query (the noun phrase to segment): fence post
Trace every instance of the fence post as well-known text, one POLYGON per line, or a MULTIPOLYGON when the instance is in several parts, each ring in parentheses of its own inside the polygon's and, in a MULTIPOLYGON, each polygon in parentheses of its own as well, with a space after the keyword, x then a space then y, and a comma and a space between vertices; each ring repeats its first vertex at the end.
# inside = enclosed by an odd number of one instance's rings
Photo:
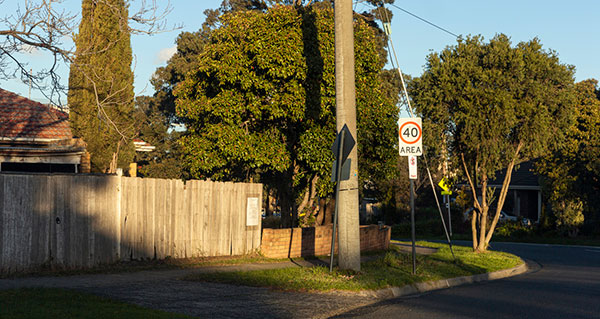
POLYGON ((117 190, 116 207, 116 228, 117 226, 116 233, 116 242, 117 260, 121 261, 122 257, 121 252, 122 228, 123 224, 121 223, 122 213, 122 198, 123 190, 122 175, 117 175, 117 187, 116 192, 117 190))

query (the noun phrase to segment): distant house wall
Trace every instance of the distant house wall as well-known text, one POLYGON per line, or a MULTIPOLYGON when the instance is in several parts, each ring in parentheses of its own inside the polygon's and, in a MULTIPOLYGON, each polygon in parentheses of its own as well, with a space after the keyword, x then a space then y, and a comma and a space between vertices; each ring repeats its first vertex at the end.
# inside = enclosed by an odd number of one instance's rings
MULTIPOLYGON (((262 234, 261 252, 265 257, 272 258, 288 258, 329 255, 331 249, 332 225, 307 228, 263 229, 262 234)), ((380 227, 376 225, 360 226, 360 243, 361 251, 370 251, 388 249, 390 244, 391 228, 387 226, 380 227)), ((337 254, 337 241, 336 239, 335 251, 337 254)))

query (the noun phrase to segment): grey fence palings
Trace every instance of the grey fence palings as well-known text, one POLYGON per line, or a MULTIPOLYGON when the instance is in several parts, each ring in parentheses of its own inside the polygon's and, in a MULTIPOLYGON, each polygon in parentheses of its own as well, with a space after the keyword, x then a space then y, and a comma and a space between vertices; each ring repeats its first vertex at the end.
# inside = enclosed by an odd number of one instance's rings
POLYGON ((256 251, 260 246, 260 226, 246 226, 246 202, 248 197, 262 198, 262 184, 197 181, 182 182, 178 180, 147 179, 112 176, 82 175, 38 175, 0 174, 0 274, 32 270, 40 267, 81 268, 133 259, 163 259, 167 257, 182 258, 213 256, 240 255, 256 251))

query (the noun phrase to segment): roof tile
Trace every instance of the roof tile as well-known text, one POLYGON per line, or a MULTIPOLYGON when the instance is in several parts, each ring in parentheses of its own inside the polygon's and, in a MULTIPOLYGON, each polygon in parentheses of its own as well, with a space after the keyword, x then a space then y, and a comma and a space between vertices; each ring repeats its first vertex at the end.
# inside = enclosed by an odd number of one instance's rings
POLYGON ((0 137, 15 138, 32 138, 55 139, 71 139, 72 135, 68 119, 68 114, 54 108, 26 98, 0 88, 0 137))

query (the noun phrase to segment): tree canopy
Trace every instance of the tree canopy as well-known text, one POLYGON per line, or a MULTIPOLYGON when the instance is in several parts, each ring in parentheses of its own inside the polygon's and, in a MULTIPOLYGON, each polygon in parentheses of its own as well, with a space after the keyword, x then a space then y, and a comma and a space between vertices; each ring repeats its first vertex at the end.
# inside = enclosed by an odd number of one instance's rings
MULTIPOLYGON (((424 74, 412 82, 411 91, 415 106, 424 119, 424 131, 431 132, 425 136, 427 145, 436 145, 447 150, 450 162, 462 170, 463 176, 470 184, 476 209, 472 218, 473 248, 478 251, 485 251, 491 238, 506 196, 511 174, 507 174, 499 194, 494 194, 488 188, 488 181, 494 177, 496 171, 504 169, 511 173, 514 167, 523 161, 545 155, 551 145, 563 140, 566 127, 570 125, 574 98, 573 66, 561 64, 556 53, 550 50, 544 50, 538 39, 519 43, 513 47, 509 38, 501 33, 485 44, 481 36, 468 37, 438 53, 433 53, 428 56, 424 74), (488 209, 495 199, 496 210, 488 229, 488 209)), ((435 154, 434 148, 428 152, 435 154)))
POLYGON ((570 232, 571 235, 575 235, 579 227, 583 225, 584 219, 596 229, 600 222, 600 201, 597 195, 600 191, 600 92, 597 80, 591 79, 576 83, 576 104, 572 110, 575 120, 566 131, 566 138, 564 142, 553 146, 551 151, 537 162, 537 170, 544 178, 544 188, 548 197, 559 228, 570 232))
MULTIPOLYGON (((264 183, 278 186, 282 196, 282 215, 284 219, 299 206, 299 194, 308 192, 310 198, 329 194, 332 189, 329 178, 333 158, 330 148, 335 136, 335 101, 333 12, 330 6, 324 5, 307 7, 277 6, 262 10, 230 12, 219 18, 219 27, 212 31, 210 39, 198 56, 195 68, 175 90, 177 115, 185 121, 187 132, 182 140, 186 163, 193 177, 221 180, 242 180, 259 179, 264 183)), ((359 163, 361 181, 373 180, 394 170, 397 109, 391 99, 385 95, 380 79, 383 62, 374 30, 362 18, 355 20, 355 41, 359 163)))

